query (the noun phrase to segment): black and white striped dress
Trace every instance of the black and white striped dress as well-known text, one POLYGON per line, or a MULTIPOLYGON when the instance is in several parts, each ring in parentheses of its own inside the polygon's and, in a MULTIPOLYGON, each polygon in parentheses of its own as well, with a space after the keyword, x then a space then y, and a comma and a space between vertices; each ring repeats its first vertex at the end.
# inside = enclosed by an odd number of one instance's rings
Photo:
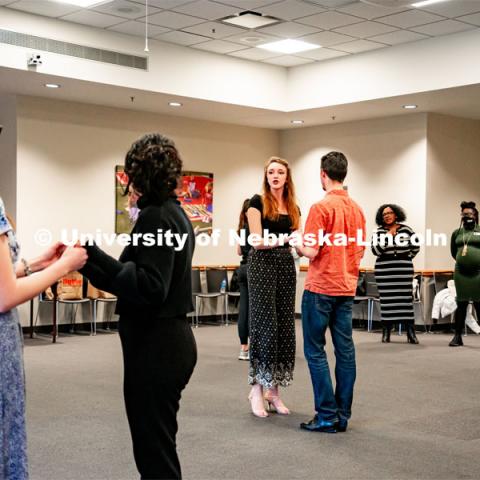
POLYGON ((375 278, 379 290, 382 322, 387 323, 401 322, 414 324, 413 290, 412 285, 414 270, 412 259, 418 254, 420 247, 412 244, 411 237, 414 233, 412 229, 406 225, 400 224, 395 237, 402 234, 402 242, 406 245, 389 244, 385 237, 388 232, 385 228, 379 228, 374 234, 372 240, 372 253, 378 257, 375 264, 375 278))

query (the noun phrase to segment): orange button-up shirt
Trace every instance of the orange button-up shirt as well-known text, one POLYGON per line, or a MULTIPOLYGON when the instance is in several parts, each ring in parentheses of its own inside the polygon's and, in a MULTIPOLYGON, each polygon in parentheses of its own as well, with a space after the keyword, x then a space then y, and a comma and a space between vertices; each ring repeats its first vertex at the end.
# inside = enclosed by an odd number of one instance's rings
POLYGON ((317 256, 311 260, 305 283, 305 289, 312 292, 333 296, 354 296, 356 290, 360 264, 365 248, 357 239, 365 240, 366 226, 363 212, 359 205, 349 197, 347 191, 336 189, 328 192, 324 198, 311 207, 306 223, 304 235, 310 234, 310 238, 320 239, 320 243, 315 243, 314 247, 320 247, 317 256), (322 236, 325 241, 321 244, 322 236), (344 241, 338 239, 343 236, 344 241))

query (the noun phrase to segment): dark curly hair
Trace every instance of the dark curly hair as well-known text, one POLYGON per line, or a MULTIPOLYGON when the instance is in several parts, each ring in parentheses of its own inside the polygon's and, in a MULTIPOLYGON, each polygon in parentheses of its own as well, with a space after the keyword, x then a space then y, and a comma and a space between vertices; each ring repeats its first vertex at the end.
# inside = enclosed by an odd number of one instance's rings
POLYGON ((477 208, 476 207, 476 203, 472 201, 462 201, 460 206, 462 211, 465 209, 472 209, 474 212, 475 220, 477 225, 479 222, 479 212, 477 208))
POLYGON ((145 135, 133 143, 125 158, 125 172, 128 177, 128 183, 125 190, 125 195, 131 185, 141 196, 141 204, 156 204, 161 203, 169 197, 177 187, 177 181, 182 172, 182 161, 173 141, 159 133, 151 133, 145 135))
POLYGON ((377 211, 375 219, 377 225, 381 227, 384 226, 383 215, 383 211, 387 208, 391 208, 395 214, 397 222, 404 222, 406 219, 406 214, 404 210, 399 206, 395 204, 382 204, 377 211))

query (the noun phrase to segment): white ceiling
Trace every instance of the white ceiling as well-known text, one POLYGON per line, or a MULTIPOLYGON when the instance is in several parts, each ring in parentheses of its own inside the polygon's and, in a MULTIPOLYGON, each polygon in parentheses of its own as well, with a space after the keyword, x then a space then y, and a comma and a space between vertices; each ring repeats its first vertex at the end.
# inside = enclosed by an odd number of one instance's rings
MULTIPOLYGON (((288 67, 340 57, 414 41, 480 28, 480 0, 449 0, 421 8, 406 7, 389 8, 370 5, 360 1, 342 0, 149 0, 148 30, 150 38, 225 55, 288 67), (246 10, 251 10, 282 19, 280 24, 253 30, 244 29, 220 23, 219 19, 246 10), (323 48, 293 55, 284 55, 255 48, 258 44, 284 38, 297 38, 321 45, 323 48)), ((112 0, 88 9, 60 3, 51 0, 0 0, 0 6, 132 35, 145 36, 145 0, 112 0)))
POLYGON ((62 83, 62 88, 53 90, 44 88, 45 75, 30 71, 2 68, 0 72, 0 93, 13 93, 17 95, 27 95, 82 103, 86 103, 182 117, 254 127, 280 129, 299 128, 375 118, 431 112, 480 120, 480 111, 478 99, 480 98, 480 84, 465 86, 359 102, 287 112, 229 104, 142 90, 138 90, 62 77, 48 76, 48 81, 62 83), (179 101, 184 105, 179 109, 168 106, 169 101, 179 101), (406 104, 418 104, 417 110, 406 110, 401 107, 406 104), (297 126, 290 124, 293 119, 304 119, 304 125, 297 126))

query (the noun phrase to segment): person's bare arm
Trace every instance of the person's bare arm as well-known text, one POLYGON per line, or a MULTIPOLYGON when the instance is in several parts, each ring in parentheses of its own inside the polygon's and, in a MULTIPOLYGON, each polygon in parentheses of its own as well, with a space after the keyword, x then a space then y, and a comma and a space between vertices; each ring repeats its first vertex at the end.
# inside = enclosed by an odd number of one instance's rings
POLYGON ((17 279, 11 263, 10 253, 7 236, 4 234, 0 236, 0 313, 4 313, 36 296, 69 272, 81 268, 85 263, 87 259, 86 249, 70 247, 66 249, 60 259, 51 264, 40 272, 34 275, 17 279))
MULTIPOLYGON (((40 255, 34 259, 28 261, 27 263, 32 273, 38 272, 43 270, 53 263, 59 259, 66 248, 64 244, 60 242, 57 242, 48 248, 40 255)), ((17 278, 25 277, 25 265, 21 262, 16 263, 15 273, 17 278)))

